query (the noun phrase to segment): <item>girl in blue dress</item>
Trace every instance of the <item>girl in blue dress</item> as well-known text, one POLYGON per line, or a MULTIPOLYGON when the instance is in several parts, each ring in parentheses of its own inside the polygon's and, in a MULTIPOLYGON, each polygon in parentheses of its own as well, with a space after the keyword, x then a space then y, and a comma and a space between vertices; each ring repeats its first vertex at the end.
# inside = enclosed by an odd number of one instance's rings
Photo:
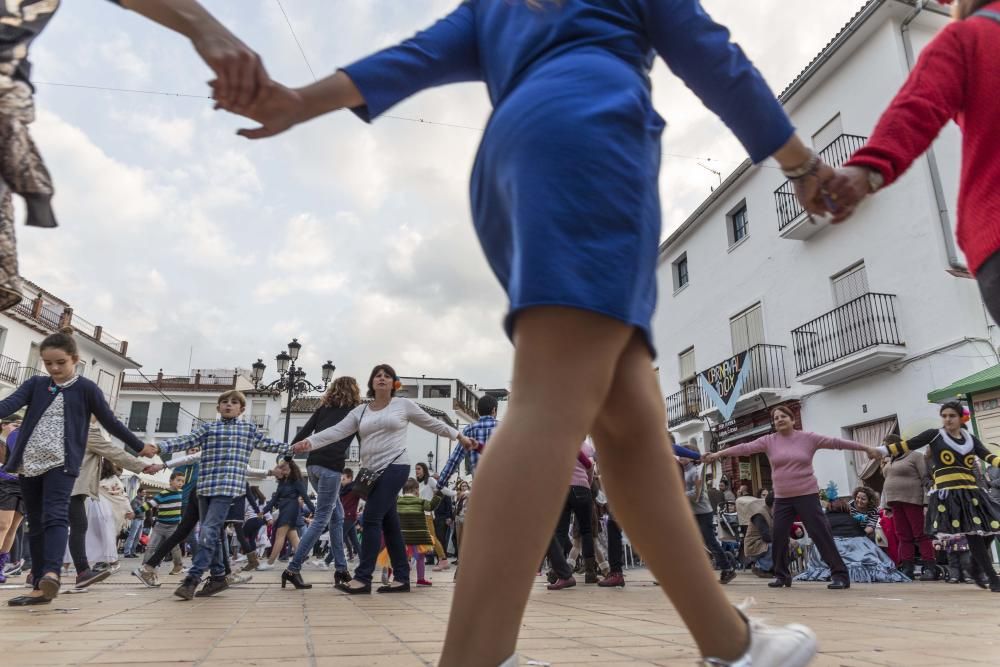
POLYGON ((806 665, 816 650, 813 635, 800 625, 774 629, 747 620, 727 602, 706 559, 666 441, 664 405, 652 366, 654 355, 651 322, 656 301, 656 268, 662 221, 658 187, 663 121, 652 106, 649 72, 657 54, 739 138, 756 163, 773 155, 796 185, 808 211, 824 212, 819 184, 833 173, 795 135, 789 119, 755 67, 695 0, 466 0, 447 16, 409 40, 365 58, 311 85, 296 90, 273 84, 251 105, 219 105, 260 122, 260 127, 239 131, 246 138, 264 138, 331 111, 349 109, 367 123, 417 91, 453 82, 484 81, 494 108, 472 169, 471 190, 473 222, 489 264, 510 298, 504 325, 516 348, 509 409, 477 471, 477 498, 468 511, 462 559, 441 665, 517 664, 514 652, 520 620, 573 468, 578 443, 591 432, 601 458, 605 489, 621 524, 688 625, 708 665, 806 665))

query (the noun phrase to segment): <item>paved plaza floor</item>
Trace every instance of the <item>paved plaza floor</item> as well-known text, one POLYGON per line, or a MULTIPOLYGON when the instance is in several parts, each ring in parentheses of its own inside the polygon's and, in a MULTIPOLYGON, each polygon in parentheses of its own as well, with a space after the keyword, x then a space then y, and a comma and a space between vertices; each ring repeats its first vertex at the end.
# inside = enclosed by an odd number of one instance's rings
MULTIPOLYGON (((63 594, 49 606, 31 609, 0 607, 0 666, 13 667, 24 665, 197 665, 202 667, 260 665, 287 667, 378 666, 404 667, 434 664, 441 650, 453 587, 451 573, 435 573, 434 586, 399 595, 346 596, 330 589, 331 572, 306 569, 303 574, 315 587, 306 591, 279 588, 280 570, 254 573, 253 581, 209 599, 182 602, 171 595, 178 577, 164 576, 161 589, 146 589, 124 570, 85 594, 63 594)), ((805 622, 819 634, 821 654, 813 664, 818 667, 1000 665, 1000 597, 969 585, 937 583, 856 585, 848 592, 827 591, 823 584, 796 584, 792 589, 770 590, 764 580, 745 573, 725 588, 734 603, 749 597, 757 599, 752 614, 776 622, 805 622)), ((697 665, 697 653, 685 628, 646 570, 630 570, 626 589, 605 589, 581 585, 563 592, 548 592, 539 577, 520 632, 521 664, 580 665, 697 665)), ((19 591, 4 588, 5 598, 19 591)))

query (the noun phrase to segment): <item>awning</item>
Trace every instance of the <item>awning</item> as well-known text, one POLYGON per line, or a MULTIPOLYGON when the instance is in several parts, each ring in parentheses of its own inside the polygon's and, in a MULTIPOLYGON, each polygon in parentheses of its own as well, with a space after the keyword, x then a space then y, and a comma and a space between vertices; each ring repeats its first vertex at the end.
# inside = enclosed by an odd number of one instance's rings
POLYGON ((938 403, 957 398, 964 398, 964 395, 1000 389, 1000 365, 995 365, 954 382, 946 387, 932 391, 928 395, 928 401, 938 403))
POLYGON ((766 423, 745 431, 735 433, 719 440, 719 445, 724 445, 734 441, 771 432, 774 429, 770 423, 766 423))

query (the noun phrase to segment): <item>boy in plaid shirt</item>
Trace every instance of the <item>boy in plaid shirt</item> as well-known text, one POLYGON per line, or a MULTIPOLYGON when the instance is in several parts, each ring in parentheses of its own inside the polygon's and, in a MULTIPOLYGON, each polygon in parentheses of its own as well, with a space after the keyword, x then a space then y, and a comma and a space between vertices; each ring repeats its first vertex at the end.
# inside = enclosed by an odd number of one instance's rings
POLYGON ((197 490, 201 528, 198 541, 199 546, 186 577, 173 594, 185 600, 192 600, 203 573, 210 568, 210 578, 197 594, 198 598, 210 596, 228 588, 225 573, 224 555, 219 547, 221 532, 230 506, 234 498, 245 493, 247 467, 252 450, 257 449, 280 454, 290 453, 290 445, 267 438, 252 422, 239 419, 246 407, 246 399, 242 391, 230 390, 220 395, 218 402, 219 420, 201 424, 189 434, 161 442, 158 446, 161 454, 199 446, 202 452, 197 490))

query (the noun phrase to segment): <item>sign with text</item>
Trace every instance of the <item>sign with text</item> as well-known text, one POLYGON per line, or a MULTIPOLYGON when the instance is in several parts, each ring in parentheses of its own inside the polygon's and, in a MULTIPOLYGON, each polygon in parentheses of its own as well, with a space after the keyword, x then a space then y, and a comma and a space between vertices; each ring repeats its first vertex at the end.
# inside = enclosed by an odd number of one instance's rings
POLYGON ((730 420, 750 371, 751 361, 749 351, 745 351, 699 373, 698 378, 699 383, 706 393, 713 404, 719 409, 723 421, 730 420))

